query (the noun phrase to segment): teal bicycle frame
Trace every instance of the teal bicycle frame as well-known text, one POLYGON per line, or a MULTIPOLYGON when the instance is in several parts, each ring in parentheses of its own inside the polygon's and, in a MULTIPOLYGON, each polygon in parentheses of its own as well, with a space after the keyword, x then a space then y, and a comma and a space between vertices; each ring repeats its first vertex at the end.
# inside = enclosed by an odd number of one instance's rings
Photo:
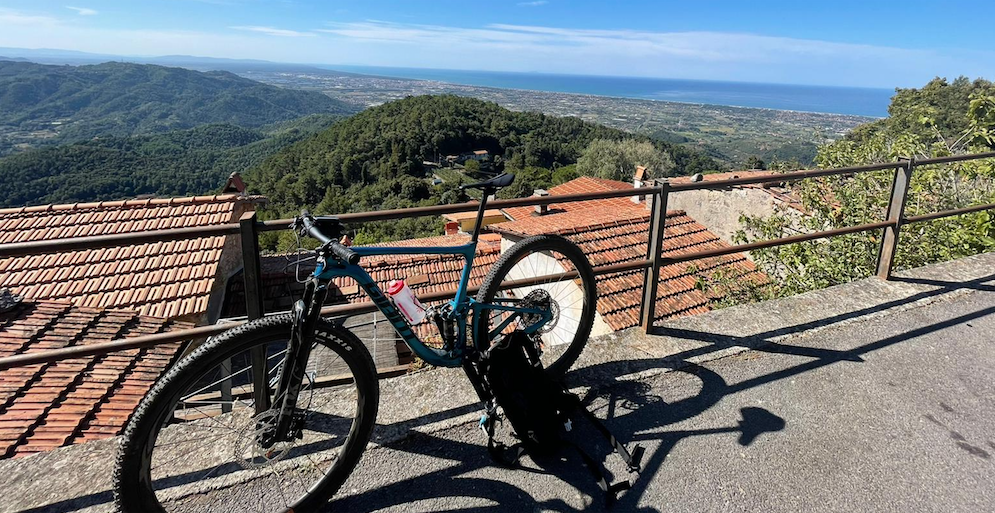
MULTIPOLYGON (((475 341, 477 351, 488 349, 492 339, 523 314, 537 315, 539 320, 522 329, 525 333, 534 333, 553 317, 548 310, 515 306, 518 299, 501 299, 499 303, 483 304, 468 296, 467 289, 478 242, 480 218, 478 214, 478 223, 470 242, 460 246, 438 247, 355 247, 349 248, 362 257, 381 255, 461 255, 465 264, 455 296, 450 302, 456 327, 456 343, 447 351, 438 350, 428 346, 420 340, 405 317, 399 311, 361 265, 344 263, 330 258, 319 262, 312 276, 323 282, 327 282, 337 277, 353 278, 372 300, 375 305, 413 352, 429 364, 445 367, 457 367, 461 365, 466 352, 467 328, 467 317, 472 316, 472 333, 479 333, 479 322, 488 322, 486 311, 505 311, 512 312, 490 331, 487 341, 475 341)), ((480 211, 482 215, 486 203, 482 201, 480 211)))

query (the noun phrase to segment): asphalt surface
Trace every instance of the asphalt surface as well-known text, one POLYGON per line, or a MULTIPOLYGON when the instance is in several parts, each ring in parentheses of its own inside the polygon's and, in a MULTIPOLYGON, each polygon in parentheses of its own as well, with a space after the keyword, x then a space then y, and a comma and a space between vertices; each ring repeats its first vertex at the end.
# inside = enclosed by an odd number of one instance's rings
MULTIPOLYGON (((995 286, 979 285, 983 290, 891 315, 787 339, 783 343, 636 381, 617 380, 587 392, 593 407, 623 441, 636 441, 646 447, 643 471, 611 511, 708 512, 747 511, 821 511, 970 512, 995 511, 995 300, 995 286)), ((431 433, 417 433, 403 440, 369 450, 328 511, 595 511, 605 509, 604 496, 570 450, 538 463, 525 458, 526 471, 494 467, 486 453, 484 435, 470 423, 431 433)), ((584 386, 588 368, 570 376, 572 384, 584 386)), ((603 364, 632 372, 631 361, 603 364)), ((640 361, 639 368, 652 368, 653 361, 640 361)))

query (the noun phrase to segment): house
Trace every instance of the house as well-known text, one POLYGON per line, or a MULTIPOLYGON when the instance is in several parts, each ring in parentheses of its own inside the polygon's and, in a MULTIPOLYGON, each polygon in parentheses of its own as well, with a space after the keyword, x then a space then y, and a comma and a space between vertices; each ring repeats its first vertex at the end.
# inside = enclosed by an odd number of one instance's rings
POLYGON ((766 171, 737 171, 732 172, 697 175, 693 177, 679 177, 667 179, 671 183, 689 183, 697 181, 714 181, 741 178, 770 176, 772 181, 759 184, 750 184, 734 186, 722 189, 694 190, 671 193, 668 198, 668 208, 683 210, 707 227, 724 241, 731 243, 736 232, 742 228, 741 216, 768 216, 778 210, 801 213, 801 202, 781 187, 776 175, 766 171))
MULTIPOLYGON (((543 233, 561 235, 577 244, 595 267, 646 259, 651 215, 647 202, 640 204, 623 197, 551 205, 546 213, 538 214, 525 208, 505 209, 515 220, 490 226, 491 230, 502 235, 501 248, 506 248, 525 237, 543 233)), ((661 269, 654 320, 662 320, 709 311, 718 291, 702 291, 698 282, 719 272, 730 279, 765 281, 766 277, 742 253, 665 266, 661 269)), ((597 314, 592 334, 597 335, 638 326, 645 271, 636 270, 596 276, 598 293, 597 314)), ((667 256, 729 246, 707 228, 683 211, 668 209, 664 234, 663 255, 667 256)), ((551 193, 568 194, 634 188, 627 183, 587 177, 581 177, 551 189, 551 193)))
MULTIPOLYGON (((204 238, 151 243, 14 257, 0 258, 0 287, 10 288, 14 293, 33 300, 64 300, 83 307, 132 309, 143 315, 186 320, 201 324, 212 322, 218 318, 226 280, 241 267, 239 236, 215 236, 204 238)), ((222 195, 53 205, 0 209, 0 243, 27 242, 235 223, 244 212, 252 210, 266 199, 236 193, 222 195)))
MULTIPOLYGON (((220 314, 227 282, 242 267, 239 237, 217 236, 202 238, 0 258, 0 286, 26 299, 9 311, 0 314, 0 357, 42 351, 180 329, 214 322, 220 314)), ((175 343, 148 348, 9 369, 0 373, 0 458, 23 455, 118 434, 152 383, 180 356, 185 344, 175 343)), ((0 243, 37 241, 228 224, 263 202, 265 198, 245 196, 242 181, 234 175, 225 186, 235 193, 184 198, 150 199, 0 209, 0 243)))
POLYGON ((472 151, 461 153, 456 160, 456 164, 457 163, 461 164, 469 160, 472 160, 480 162, 484 162, 490 160, 491 156, 487 150, 483 149, 479 149, 472 151))
MULTIPOLYGON (((155 381, 179 356, 182 343, 172 343, 151 347, 9 369, 0 373, 0 459, 28 455, 62 446, 112 437, 120 433, 131 414, 155 381)), ((0 315, 0 357, 43 351, 194 327, 192 323, 142 315, 132 310, 82 306, 69 301, 23 300, 0 315)))
MULTIPOLYGON (((541 215, 532 206, 503 209, 504 221, 488 224, 489 233, 482 234, 470 280, 470 287, 478 287, 502 252, 522 238, 541 233, 558 233, 577 243, 596 267, 642 259, 646 257, 650 212, 646 202, 637 204, 627 197, 551 204, 541 215)), ((718 272, 738 280, 766 280, 765 276, 741 253, 688 263, 665 266, 661 271, 659 293, 655 316, 659 320, 709 311, 714 301, 721 298, 718 292, 700 290, 699 281, 718 272)), ((462 257, 450 255, 387 255, 364 259, 363 264, 382 288, 395 279, 404 279, 416 294, 456 289, 464 265, 462 257)), ((637 270, 596 277, 599 296, 594 336, 637 326, 642 297, 643 271, 637 270)), ((296 279, 313 269, 312 261, 302 261, 297 275, 296 254, 263 256, 264 303, 267 312, 287 310, 303 289, 296 279)), ((409 361, 411 355, 384 319, 375 313, 355 317, 344 324, 353 328, 376 357, 378 368, 409 361)), ((684 211, 669 211, 665 233, 665 255, 728 246, 684 211)), ((633 189, 633 185, 623 182, 587 177, 581 177, 550 189, 552 195, 633 189)), ((451 234, 380 244, 391 246, 453 246, 467 243, 469 235, 454 230, 451 234)), ((342 279, 335 282, 327 303, 332 304, 367 302, 367 298, 351 280, 342 279)), ((224 316, 245 315, 241 280, 230 281, 224 316)), ((424 323, 415 328, 429 342, 438 339, 434 326, 424 323)))
MULTIPOLYGON (((472 233, 476 223, 477 211, 470 212, 461 212, 442 215, 447 221, 456 223, 459 232, 464 233, 472 233)), ((481 223, 482 228, 493 224, 504 222, 508 220, 504 213, 500 210, 496 209, 487 209, 484 213, 481 223)))
MULTIPOLYGON (((513 207, 503 209, 504 214, 512 220, 519 220, 527 217, 559 213, 574 212, 596 207, 608 211, 618 209, 627 209, 632 206, 633 201, 624 197, 603 199, 523 207, 513 207)), ((633 189, 633 185, 625 182, 586 176, 582 176, 553 187, 547 191, 543 190, 537 191, 537 195, 547 195, 556 196, 633 189)))

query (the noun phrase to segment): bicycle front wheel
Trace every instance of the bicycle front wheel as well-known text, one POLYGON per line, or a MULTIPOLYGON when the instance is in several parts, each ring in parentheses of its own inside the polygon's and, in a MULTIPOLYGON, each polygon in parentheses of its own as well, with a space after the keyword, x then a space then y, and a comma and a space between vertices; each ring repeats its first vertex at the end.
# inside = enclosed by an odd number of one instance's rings
POLYGON ((284 364, 292 320, 289 314, 264 318, 225 332, 185 357, 158 382, 140 404, 125 430, 114 475, 116 504, 124 512, 202 511, 255 512, 313 511, 326 502, 335 493, 357 463, 369 439, 376 418, 379 392, 375 369, 369 353, 350 331, 331 323, 319 322, 295 409, 302 427, 294 438, 263 446, 260 434, 276 410, 256 408, 253 387, 259 377, 273 388, 284 364), (255 376, 251 356, 260 352, 266 360, 264 376, 255 376))
MULTIPOLYGON (((541 360, 547 373, 554 377, 562 376, 577 359, 585 346, 593 325, 597 298, 597 289, 592 267, 580 248, 565 238, 555 235, 537 235, 521 240, 504 253, 491 269, 477 295, 477 301, 486 304, 518 304, 527 303, 536 308, 549 309, 553 318, 537 330, 543 345, 541 360), (546 277, 533 284, 508 288, 501 287, 503 282, 526 280, 546 277)), ((475 341, 484 347, 489 345, 493 333, 509 315, 507 311, 483 309, 480 313, 482 317, 476 321, 475 341)), ((507 329, 524 327, 537 319, 522 318, 508 325, 507 329)))

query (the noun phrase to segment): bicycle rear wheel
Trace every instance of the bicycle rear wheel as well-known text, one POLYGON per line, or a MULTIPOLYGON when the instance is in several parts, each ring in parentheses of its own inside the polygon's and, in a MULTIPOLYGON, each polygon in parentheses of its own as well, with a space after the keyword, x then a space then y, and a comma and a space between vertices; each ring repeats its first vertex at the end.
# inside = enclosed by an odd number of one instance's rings
POLYGON ((283 364, 292 321, 289 314, 262 319, 223 333, 183 359, 151 389, 126 427, 115 470, 115 500, 121 511, 210 511, 255 512, 312 511, 327 501, 339 488, 358 461, 370 436, 376 418, 379 391, 375 368, 367 350, 347 329, 320 321, 296 407, 304 422, 300 437, 263 448, 257 436, 274 409, 257 413, 252 391, 254 380, 251 352, 263 350, 266 360, 265 380, 274 387, 283 364))
MULTIPOLYGON (((593 269, 580 248, 565 238, 555 235, 537 235, 520 240, 500 257, 487 275, 477 295, 477 301, 487 304, 532 302, 537 307, 550 309, 553 318, 538 330, 543 347, 542 362, 547 373, 554 377, 562 376, 577 359, 586 343, 592 329, 596 309, 597 291, 593 269), (501 290, 501 282, 543 277, 550 276, 534 284, 501 290), (575 271, 577 276, 564 276, 575 271)), ((474 341, 487 341, 482 347, 489 345, 491 332, 509 316, 509 312, 496 310, 480 310, 482 317, 476 321, 474 341)), ((522 318, 506 328, 524 327, 532 320, 522 318)))

